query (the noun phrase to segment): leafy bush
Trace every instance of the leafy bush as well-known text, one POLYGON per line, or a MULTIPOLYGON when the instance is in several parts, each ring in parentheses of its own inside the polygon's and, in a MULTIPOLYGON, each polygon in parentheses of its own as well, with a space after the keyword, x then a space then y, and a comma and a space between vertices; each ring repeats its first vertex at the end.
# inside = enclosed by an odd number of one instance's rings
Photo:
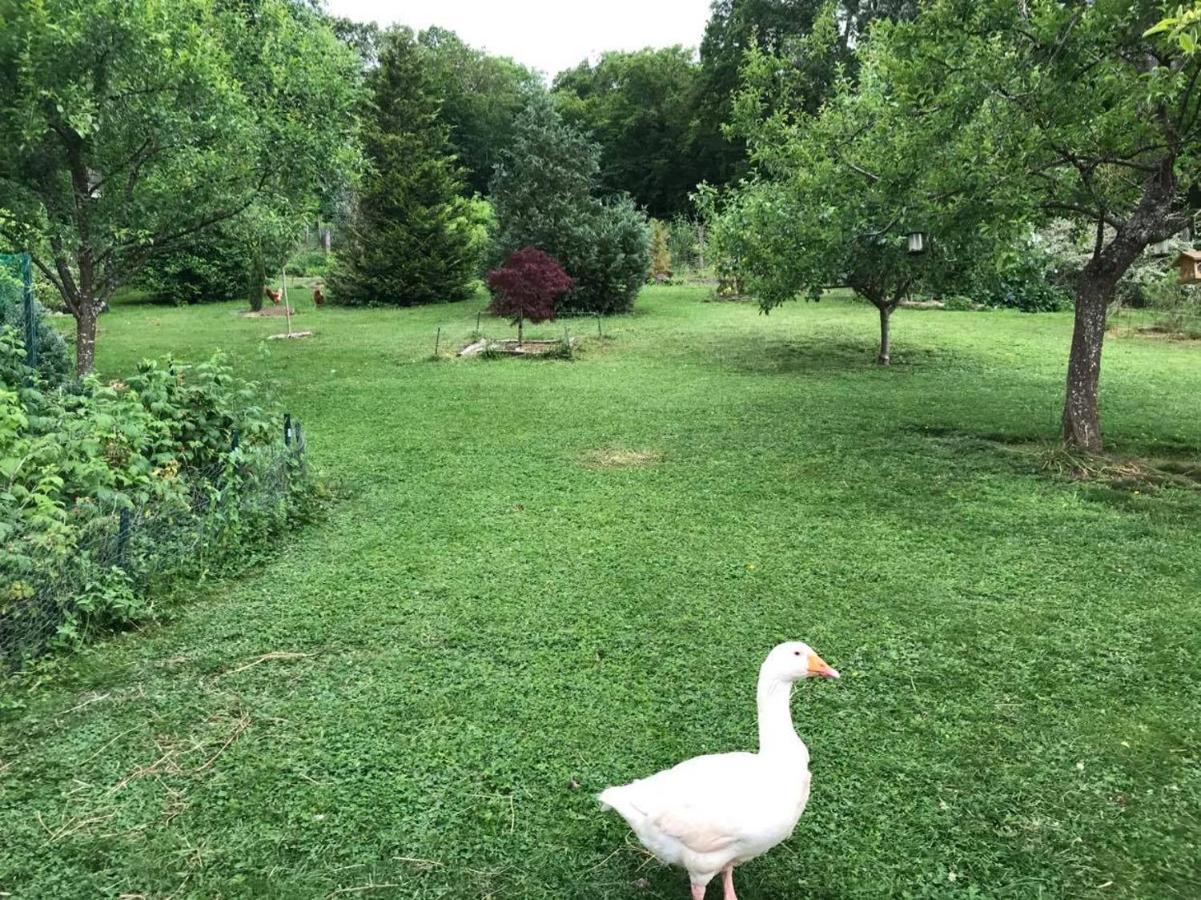
MULTIPOLYGON (((748 260, 754 259, 755 247, 749 238, 754 220, 749 211, 755 187, 748 186, 742 196, 722 194, 710 185, 704 184, 699 186, 693 198, 709 238, 709 257, 717 280, 716 295, 723 299, 740 299, 745 293, 744 276, 748 260)), ((770 208, 772 204, 761 204, 770 208)))
POLYGON ((597 204, 592 213, 573 234, 566 235, 563 264, 575 282, 575 288, 564 297, 559 308, 562 314, 587 315, 624 313, 632 310, 637 294, 645 283, 649 263, 649 235, 645 220, 628 198, 620 198, 597 204))
POLYGON ((1072 296, 1056 280, 1056 261, 1050 252, 1039 242, 1031 239, 1011 248, 1005 248, 977 275, 983 288, 976 293, 985 305, 1017 309, 1024 312, 1048 312, 1071 308, 1072 296))
POLYGON ((528 319, 535 324, 555 318, 555 302, 572 288, 573 282, 554 258, 534 247, 527 247, 514 252, 503 266, 489 273, 487 282, 494 295, 489 310, 496 315, 509 317, 518 328, 518 343, 523 342, 523 320, 528 319))
POLYGON ((651 281, 658 282, 665 282, 671 279, 673 257, 669 247, 670 233, 667 224, 661 220, 653 219, 650 223, 650 268, 648 276, 651 281))
POLYGON ((89 629, 124 623, 145 614, 151 582, 186 569, 211 565, 245 552, 238 544, 244 536, 276 530, 300 511, 306 484, 295 458, 281 452, 276 439, 278 412, 261 404, 256 387, 236 380, 219 358, 193 367, 171 362, 145 363, 125 382, 102 383, 92 375, 69 389, 47 385, 24 365, 24 352, 14 331, 4 328, 0 340, 0 522, 0 662, 40 648, 54 639, 71 639, 89 629))
POLYGON ((1145 288, 1147 304, 1152 311, 1156 328, 1168 333, 1194 339, 1201 338, 1201 295, 1196 286, 1179 284, 1176 270, 1160 273, 1158 279, 1149 282, 1145 288))
MULTIPOLYGON (((1095 234, 1088 229, 1064 220, 1056 220, 1039 231, 1034 239, 1044 249, 1050 260, 1049 277, 1059 289, 1070 296, 1074 296, 1078 276, 1091 257, 1095 234)), ((1116 307, 1142 308, 1152 304, 1171 266, 1172 258, 1178 251, 1190 247, 1187 242, 1177 240, 1169 243, 1169 257, 1158 256, 1146 251, 1132 264, 1115 286, 1113 302, 1116 307)), ((1112 236, 1107 233, 1106 241, 1112 236)))
POLYGON ((699 270, 703 264, 703 248, 702 244, 703 226, 698 222, 684 216, 677 215, 668 224, 668 249, 676 269, 684 269, 699 270))
POLYGON ((244 236, 235 228, 227 224, 200 232, 183 245, 154 256, 138 276, 137 286, 145 290, 154 301, 175 304, 188 304, 226 301, 244 296, 251 255, 244 236))
POLYGON ((645 279, 649 263, 649 235, 645 218, 627 197, 604 201, 594 195, 599 167, 599 149, 578 131, 564 124, 549 98, 538 95, 517 120, 512 148, 506 151, 494 177, 491 192, 498 225, 492 258, 500 261, 515 249, 533 245, 557 258, 576 285, 559 303, 559 314, 603 314, 629 311, 645 279))
POLYGON ((331 255, 320 249, 309 249, 297 253, 290 258, 287 264, 287 274, 299 277, 325 277, 329 271, 331 255))
MULTIPOLYGON (((38 349, 37 370, 42 379, 49 384, 58 385, 66 381, 72 372, 72 362, 66 343, 50 322, 47 310, 36 298, 33 306, 35 318, 35 337, 38 349)), ((0 304, 3 308, 0 318, 0 330, 6 326, 13 330, 19 340, 23 341, 25 330, 23 295, 23 283, 6 266, 0 265, 0 304)))
POLYGON ((483 197, 475 196, 467 202, 466 209, 469 236, 469 254, 473 262, 473 271, 483 274, 487 267, 497 233, 497 223, 495 211, 491 202, 483 197))

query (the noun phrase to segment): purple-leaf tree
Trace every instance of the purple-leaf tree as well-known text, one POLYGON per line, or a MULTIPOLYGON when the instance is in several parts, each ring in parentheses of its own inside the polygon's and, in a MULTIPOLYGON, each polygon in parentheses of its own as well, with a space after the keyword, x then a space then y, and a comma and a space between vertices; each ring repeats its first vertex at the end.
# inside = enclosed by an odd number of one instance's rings
POLYGON ((514 251, 504 265, 488 273, 487 282, 494 295, 488 310, 496 315, 508 317, 518 328, 518 347, 523 343, 523 324, 526 319, 535 324, 555 318, 555 302, 574 287, 573 279, 566 273, 554 257, 532 246, 514 251))

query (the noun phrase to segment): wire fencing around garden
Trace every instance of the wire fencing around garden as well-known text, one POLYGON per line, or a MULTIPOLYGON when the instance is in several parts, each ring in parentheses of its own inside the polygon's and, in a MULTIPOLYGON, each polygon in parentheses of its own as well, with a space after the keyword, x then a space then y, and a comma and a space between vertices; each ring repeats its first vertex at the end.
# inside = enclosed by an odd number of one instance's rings
POLYGON ((299 424, 286 415, 281 442, 247 448, 234 445, 227 463, 203 470, 169 473, 187 486, 174 500, 137 503, 121 498, 102 506, 91 499, 80 499, 67 515, 78 523, 77 537, 58 565, 8 579, 0 596, 0 671, 15 671, 27 660, 54 647, 68 645, 92 631, 137 621, 149 615, 154 590, 186 576, 199 576, 218 566, 257 555, 287 526, 294 509, 294 486, 306 475, 305 436, 299 424))
POLYGON ((27 355, 27 364, 35 370, 38 364, 37 355, 38 345, 35 339, 36 319, 34 309, 34 295, 31 258, 29 253, 9 254, 0 253, 0 324, 7 323, 17 328, 25 344, 27 355))
POLYGON ((1201 339, 1201 305, 1194 301, 1140 308, 1119 307, 1110 315, 1109 322, 1113 328, 1151 335, 1188 340, 1201 339))

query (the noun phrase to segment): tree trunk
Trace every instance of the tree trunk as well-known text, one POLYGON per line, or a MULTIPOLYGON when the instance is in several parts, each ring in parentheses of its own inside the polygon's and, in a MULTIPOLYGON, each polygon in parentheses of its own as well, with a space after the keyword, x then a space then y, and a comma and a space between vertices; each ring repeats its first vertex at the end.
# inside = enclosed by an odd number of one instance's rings
POLYGON ((1103 448, 1098 399, 1102 352, 1109 304, 1117 283, 1156 234, 1167 214, 1165 210, 1160 212, 1159 222, 1148 223, 1135 217, 1105 246, 1101 245, 1102 231, 1099 227, 1097 246, 1092 257, 1080 274, 1076 289, 1074 325, 1067 376, 1065 401, 1062 419, 1062 435, 1065 443, 1090 453, 1099 453, 1103 448))
POLYGON ((894 308, 889 304, 878 304, 880 320, 880 346, 877 358, 877 364, 885 366, 890 365, 890 317, 894 308))
POLYGON ((81 296, 79 307, 75 314, 76 324, 76 374, 81 377, 91 372, 94 366, 98 311, 98 306, 95 298, 81 296))
POLYGON ((1062 421, 1064 442, 1092 453, 1100 452, 1103 446, 1100 424, 1098 398, 1100 368, 1108 305, 1113 285, 1106 284, 1086 269, 1081 275, 1075 302, 1075 320, 1068 367, 1066 395, 1062 421))
POLYGON ((1167 156, 1144 182, 1142 196, 1131 214, 1120 226, 1108 244, 1104 244, 1105 221, 1098 221, 1093 256, 1080 274, 1076 292, 1074 328, 1068 367, 1065 402, 1062 420, 1062 436, 1066 444, 1091 453, 1103 450, 1098 398, 1101 360, 1108 308, 1115 286, 1148 244, 1168 237, 1185 226, 1187 220, 1173 210, 1177 193, 1173 156, 1167 156))
POLYGON ((519 314, 518 321, 518 347, 523 346, 523 316, 519 314))

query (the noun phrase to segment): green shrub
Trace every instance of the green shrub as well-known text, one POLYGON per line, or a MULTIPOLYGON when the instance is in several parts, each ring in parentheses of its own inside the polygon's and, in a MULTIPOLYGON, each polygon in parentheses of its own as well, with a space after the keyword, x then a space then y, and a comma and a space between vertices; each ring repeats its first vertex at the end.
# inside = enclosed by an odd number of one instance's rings
POLYGON ((490 256, 497 232, 497 221, 492 203, 484 198, 476 196, 467 202, 465 210, 468 224, 469 240, 469 253, 473 261, 473 267, 476 274, 482 277, 489 266, 490 256))
POLYGON ((498 225, 492 257, 497 264, 518 248, 533 246, 555 256, 576 285, 559 303, 558 314, 605 314, 629 311, 645 279, 650 260, 647 220, 627 197, 604 201, 594 195, 599 167, 599 147, 562 121, 549 98, 537 95, 516 122, 513 141, 493 179, 491 192, 498 225))
POLYGON ((146 291, 152 301, 177 305, 225 301, 244 297, 252 253, 239 229, 227 223, 198 233, 179 247, 154 255, 138 276, 136 286, 146 291))
POLYGON ((703 248, 701 243, 702 227, 698 222, 678 214, 668 224, 668 249, 676 271, 683 270, 700 270, 703 262, 703 248))
POLYGON ((1201 295, 1196 286, 1179 284, 1176 270, 1159 273, 1158 279, 1149 279, 1144 289, 1148 307, 1152 311, 1155 327, 1165 332, 1193 339, 1201 338, 1201 295))
POLYGON ((563 265, 577 285, 560 303, 560 315, 604 315, 629 312, 633 307, 636 296, 645 282, 649 264, 649 235, 645 220, 627 197, 602 203, 598 202, 591 215, 574 230, 563 235, 563 265))
MULTIPOLYGON (((1056 220, 1040 230, 1036 236, 1036 241, 1044 250, 1050 260, 1049 278, 1056 287, 1070 297, 1074 296, 1079 275, 1091 257, 1095 234, 1093 230, 1064 220, 1056 220)), ((1114 287, 1113 304, 1118 307, 1142 308, 1151 304, 1158 285, 1171 266, 1172 257, 1157 256, 1145 251, 1130 267, 1114 287)), ((1175 240, 1171 254, 1188 247, 1187 243, 1175 240)), ((1107 232, 1106 241, 1113 236, 1107 232)))
MULTIPOLYGON (((38 349, 37 370, 42 379, 50 384, 59 385, 66 381, 72 373, 72 361, 66 343, 50 322, 48 311, 36 298, 33 305, 35 320, 35 337, 38 349)), ((25 319, 22 283, 7 266, 0 265, 0 304, 3 308, 0 318, 0 328, 10 327, 22 342, 25 332, 25 319)))
POLYGON ((287 264, 287 271, 289 275, 300 277, 313 277, 322 278, 326 276, 329 270, 332 255, 320 249, 309 249, 297 253, 290 258, 287 264))
POLYGON ((25 367, 19 339, 10 328, 0 333, 0 478, 6 486, 0 496, 0 662, 97 628, 123 624, 145 615, 151 586, 165 578, 221 563, 244 553, 241 540, 277 530, 300 511, 307 486, 298 459, 279 448, 279 411, 262 404, 256 387, 234 379, 220 358, 192 367, 171 362, 145 363, 127 381, 104 384, 92 375, 70 388, 50 386, 25 367))
POLYGON ((948 290, 955 293, 968 292, 976 302, 986 306, 1016 309, 1025 312, 1048 312, 1071 308, 1073 296, 1060 280, 1063 261, 1040 235, 1032 234, 1011 244, 998 247, 994 254, 963 270, 955 267, 947 274, 948 290))

